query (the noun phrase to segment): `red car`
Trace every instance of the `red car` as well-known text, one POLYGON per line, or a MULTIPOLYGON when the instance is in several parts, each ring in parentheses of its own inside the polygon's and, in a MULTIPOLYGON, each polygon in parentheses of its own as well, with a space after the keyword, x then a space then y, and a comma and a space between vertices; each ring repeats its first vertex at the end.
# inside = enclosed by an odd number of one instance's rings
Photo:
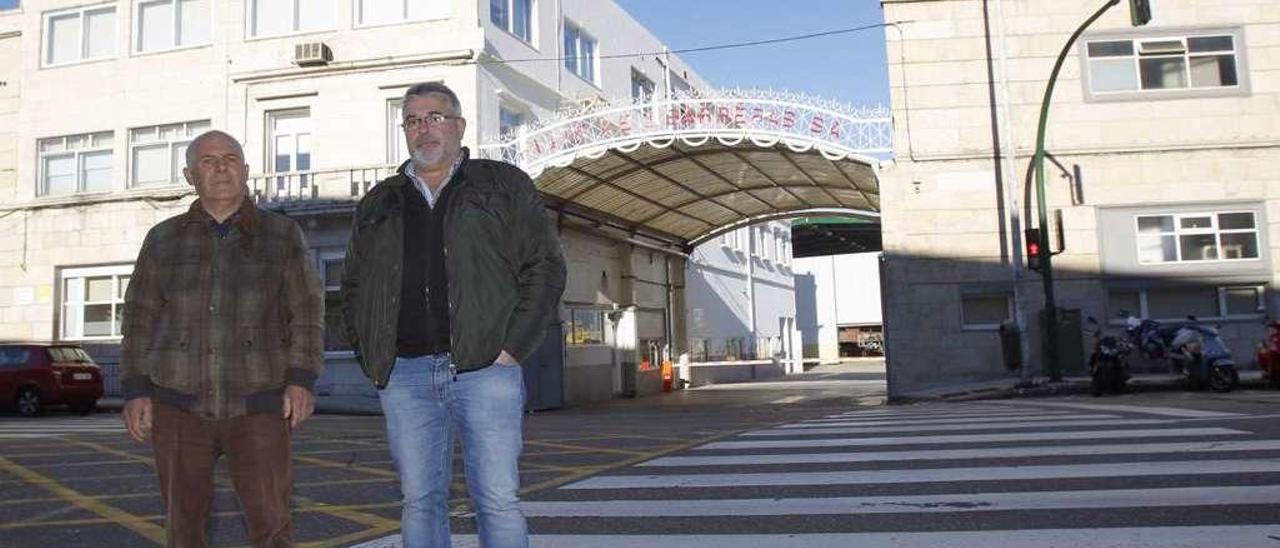
POLYGON ((48 406, 65 405, 78 412, 86 414, 93 411, 104 391, 102 370, 79 345, 63 343, 0 342, 0 406, 10 406, 23 416, 34 416, 48 406))

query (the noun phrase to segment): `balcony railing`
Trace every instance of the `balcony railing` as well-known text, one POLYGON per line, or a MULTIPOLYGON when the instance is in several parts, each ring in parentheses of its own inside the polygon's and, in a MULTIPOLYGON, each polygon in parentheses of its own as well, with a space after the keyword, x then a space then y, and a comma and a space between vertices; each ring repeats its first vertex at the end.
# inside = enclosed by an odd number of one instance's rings
POLYGON ((274 203, 296 201, 323 200, 333 201, 358 200, 377 182, 393 174, 398 166, 394 165, 373 165, 334 169, 255 174, 249 177, 248 186, 251 194, 257 203, 274 203))

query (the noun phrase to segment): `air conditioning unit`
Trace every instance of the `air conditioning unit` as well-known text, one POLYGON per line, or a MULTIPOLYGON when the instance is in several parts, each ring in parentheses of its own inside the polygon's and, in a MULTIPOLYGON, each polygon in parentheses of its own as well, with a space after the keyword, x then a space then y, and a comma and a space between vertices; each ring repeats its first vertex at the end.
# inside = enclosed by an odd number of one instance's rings
POLYGON ((293 59, 294 64, 300 66, 316 66, 325 65, 332 61, 333 57, 331 49, 324 42, 305 42, 296 44, 293 59))

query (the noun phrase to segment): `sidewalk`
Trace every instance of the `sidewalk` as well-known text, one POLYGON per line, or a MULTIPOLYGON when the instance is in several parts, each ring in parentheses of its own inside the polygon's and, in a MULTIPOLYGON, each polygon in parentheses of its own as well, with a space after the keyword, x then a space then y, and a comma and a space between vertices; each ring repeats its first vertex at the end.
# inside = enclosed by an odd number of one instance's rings
MULTIPOLYGON (((1039 397, 1091 393, 1091 380, 1088 376, 1066 377, 1061 382, 1050 382, 1043 378, 1033 380, 1031 386, 1018 387, 1019 379, 1012 378, 970 383, 917 391, 891 398, 892 403, 902 403, 916 401, 963 401, 987 399, 1003 399, 1025 397, 1039 397)), ((1127 384, 1127 392, 1148 392, 1187 389, 1183 375, 1171 373, 1145 374, 1133 374, 1127 384)), ((1263 388, 1266 384, 1260 369, 1239 370, 1240 383, 1236 389, 1263 388)))

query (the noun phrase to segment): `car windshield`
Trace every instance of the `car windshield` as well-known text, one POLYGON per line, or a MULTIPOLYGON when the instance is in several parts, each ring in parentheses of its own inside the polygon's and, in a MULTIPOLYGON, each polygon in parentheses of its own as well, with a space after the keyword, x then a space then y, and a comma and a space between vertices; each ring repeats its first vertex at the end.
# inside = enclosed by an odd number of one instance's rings
POLYGON ((50 347, 47 349, 52 362, 65 363, 69 362, 80 363, 93 363, 92 360, 84 350, 76 347, 50 347))

